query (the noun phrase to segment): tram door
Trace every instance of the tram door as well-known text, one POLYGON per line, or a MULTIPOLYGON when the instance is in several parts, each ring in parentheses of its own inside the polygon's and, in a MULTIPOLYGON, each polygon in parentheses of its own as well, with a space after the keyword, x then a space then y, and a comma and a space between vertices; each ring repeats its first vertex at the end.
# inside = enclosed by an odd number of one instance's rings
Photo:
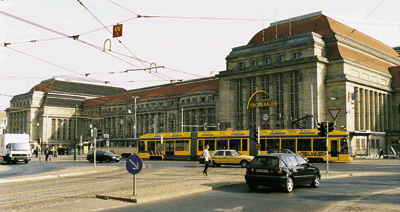
POLYGON ((336 140, 331 140, 331 157, 338 157, 338 141, 336 140))
POLYGON ((165 154, 164 158, 173 158, 174 154, 174 141, 166 141, 165 146, 165 154))
POLYGON ((281 139, 281 148, 284 149, 288 149, 295 153, 296 153, 296 150, 295 139, 281 139))

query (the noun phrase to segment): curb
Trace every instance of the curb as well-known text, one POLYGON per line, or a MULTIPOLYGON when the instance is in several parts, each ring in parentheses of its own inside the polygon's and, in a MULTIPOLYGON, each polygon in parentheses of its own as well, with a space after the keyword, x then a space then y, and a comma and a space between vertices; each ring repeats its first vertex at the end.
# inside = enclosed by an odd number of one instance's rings
POLYGON ((179 196, 192 194, 204 192, 214 190, 214 187, 205 187, 207 188, 203 188, 192 190, 184 191, 177 193, 170 195, 172 194, 167 195, 163 195, 155 197, 145 197, 141 198, 125 197, 118 197, 106 195, 96 195, 96 198, 108 200, 110 199, 117 200, 125 202, 136 203, 145 203, 157 200, 162 200, 170 198, 179 197, 179 196))
POLYGON ((5 183, 16 182, 32 180, 48 179, 51 178, 65 177, 79 175, 95 173, 99 172, 97 171, 87 171, 89 172, 85 172, 71 173, 67 174, 51 175, 35 177, 27 178, 14 179, 6 180, 0 180, 0 184, 5 183))

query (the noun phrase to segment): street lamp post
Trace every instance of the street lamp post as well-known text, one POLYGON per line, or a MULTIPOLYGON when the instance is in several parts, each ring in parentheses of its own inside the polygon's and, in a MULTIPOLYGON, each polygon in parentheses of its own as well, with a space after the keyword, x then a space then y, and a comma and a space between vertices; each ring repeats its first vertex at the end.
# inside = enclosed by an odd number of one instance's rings
POLYGON ((137 96, 133 96, 131 97, 135 99, 135 106, 134 115, 135 119, 134 124, 134 138, 138 137, 137 136, 137 119, 136 115, 137 107, 137 98, 141 98, 137 96))

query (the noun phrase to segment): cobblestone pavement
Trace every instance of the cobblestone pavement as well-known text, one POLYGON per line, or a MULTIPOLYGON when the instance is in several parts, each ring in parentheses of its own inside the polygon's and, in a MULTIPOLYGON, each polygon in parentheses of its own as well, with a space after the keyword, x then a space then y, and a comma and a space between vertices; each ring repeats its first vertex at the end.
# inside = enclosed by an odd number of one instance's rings
MULTIPOLYGON (((193 166, 175 167, 168 167, 162 168, 146 165, 142 171, 136 175, 136 196, 132 196, 133 190, 133 175, 129 174, 126 169, 119 164, 107 164, 107 166, 99 166, 95 169, 91 166, 73 166, 57 171, 38 174, 30 176, 8 178, 0 180, 0 197, 0 211, 15 211, 36 210, 42 207, 62 207, 63 204, 70 202, 78 202, 87 200, 87 198, 95 198, 116 199, 124 201, 141 203, 166 198, 170 198, 193 193, 207 191, 218 187, 245 183, 244 177, 245 171, 243 168, 226 166, 218 168, 209 168, 209 176, 202 176, 203 165, 193 162, 193 166)), ((344 172, 336 171, 331 171, 327 174, 322 172, 322 180, 332 178, 366 175, 380 175, 393 174, 393 172, 388 173, 384 172, 369 172, 366 170, 363 172, 353 173, 349 171, 344 172)), ((353 163, 373 164, 377 163, 389 165, 396 165, 400 166, 400 160, 355 159, 353 163)), ((60 156, 51 162, 73 162, 73 156, 60 156)), ((160 161, 154 163, 168 163, 171 161, 160 161)))

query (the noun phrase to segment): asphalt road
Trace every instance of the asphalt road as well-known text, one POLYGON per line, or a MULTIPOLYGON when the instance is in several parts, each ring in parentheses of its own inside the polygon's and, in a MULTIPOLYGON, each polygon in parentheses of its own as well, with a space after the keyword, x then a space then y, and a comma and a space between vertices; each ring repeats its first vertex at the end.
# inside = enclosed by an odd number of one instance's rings
POLYGON ((308 186, 304 186, 296 187, 292 193, 284 193, 281 189, 277 188, 260 187, 257 191, 250 191, 246 184, 239 185, 194 195, 143 204, 132 204, 111 209, 104 208, 100 211, 118 212, 129 211, 189 211, 193 212, 216 211, 296 211, 352 211, 361 209, 364 211, 378 211, 381 209, 389 211, 400 211, 400 177, 399 175, 354 177, 322 180, 320 187, 315 189, 308 186))

